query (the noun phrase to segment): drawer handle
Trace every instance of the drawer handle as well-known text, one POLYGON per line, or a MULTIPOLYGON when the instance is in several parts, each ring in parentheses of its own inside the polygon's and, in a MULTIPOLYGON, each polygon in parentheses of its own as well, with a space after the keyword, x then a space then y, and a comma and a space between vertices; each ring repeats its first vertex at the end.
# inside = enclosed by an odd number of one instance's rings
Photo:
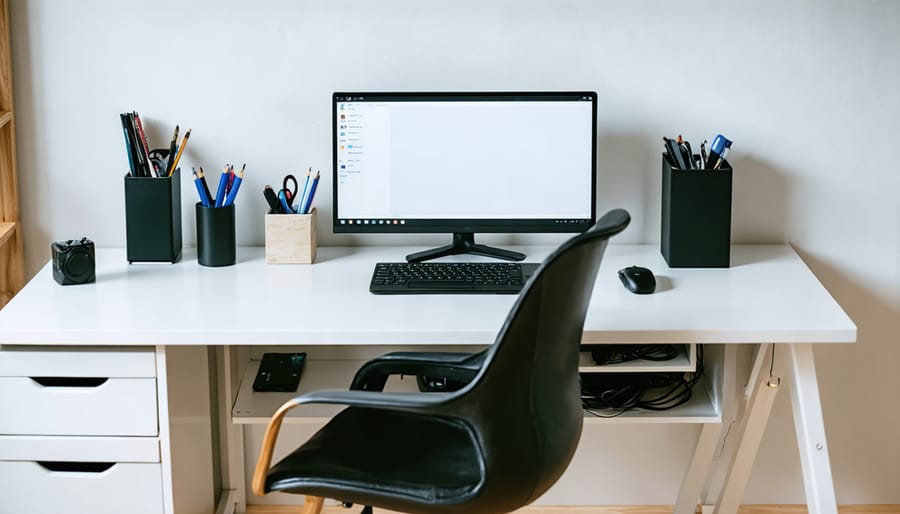
POLYGON ((108 378, 102 377, 29 377, 35 382, 45 387, 98 387, 108 381, 108 378))
POLYGON ((78 462, 56 461, 38 461, 37 464, 48 471, 58 472, 101 473, 113 467, 117 463, 111 462, 78 462))

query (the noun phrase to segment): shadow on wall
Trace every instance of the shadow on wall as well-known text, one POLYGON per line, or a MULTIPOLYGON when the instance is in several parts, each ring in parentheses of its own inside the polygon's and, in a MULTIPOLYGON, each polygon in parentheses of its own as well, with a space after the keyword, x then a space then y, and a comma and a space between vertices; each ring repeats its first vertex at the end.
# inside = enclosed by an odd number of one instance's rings
POLYGON ((732 242, 738 244, 745 243, 787 243, 789 186, 788 176, 768 163, 749 156, 738 155, 729 160, 734 170, 732 188, 732 242))
POLYGON ((660 234, 661 154, 662 145, 646 134, 634 133, 602 133, 598 135, 597 150, 597 181, 596 188, 598 217, 612 208, 624 208, 632 215, 632 221, 628 229, 620 236, 615 239, 615 244, 629 244, 658 242, 660 234))
MULTIPOLYGON (((658 243, 660 239, 662 164, 662 142, 643 134, 609 133, 598 136, 597 173, 597 210, 599 215, 614 207, 626 208, 632 215, 632 225, 616 242, 620 244, 633 243, 658 243)), ((788 175, 768 163, 749 156, 739 156, 730 161, 734 169, 732 192, 732 221, 731 238, 733 243, 783 243, 787 241, 787 224, 789 193, 788 175)))
MULTIPOLYGON (((34 122, 41 98, 33 81, 34 73, 32 65, 34 55, 39 55, 42 49, 40 40, 32 42, 29 32, 30 25, 25 17, 24 1, 21 10, 18 5, 10 6, 10 23, 14 30, 10 33, 12 54, 13 76, 13 87, 16 122, 16 144, 20 218, 22 225, 26 280, 30 279, 50 257, 51 234, 49 227, 38 225, 37 206, 45 205, 41 192, 51 189, 51 184, 38 184, 38 175, 31 171, 45 167, 42 154, 38 150, 37 142, 41 140, 34 122)), ((45 176, 44 181, 50 181, 45 176)))
POLYGON ((838 502, 848 504, 870 502, 874 497, 885 503, 900 503, 900 494, 896 487, 896 477, 900 476, 900 443, 896 437, 900 427, 900 410, 892 408, 900 391, 900 375, 897 371, 897 364, 900 360, 900 347, 897 343, 900 332, 900 306, 893 305, 890 298, 881 297, 858 278, 850 276, 824 258, 815 255, 808 250, 794 245, 800 256, 858 327, 857 344, 815 344, 816 367, 838 502))

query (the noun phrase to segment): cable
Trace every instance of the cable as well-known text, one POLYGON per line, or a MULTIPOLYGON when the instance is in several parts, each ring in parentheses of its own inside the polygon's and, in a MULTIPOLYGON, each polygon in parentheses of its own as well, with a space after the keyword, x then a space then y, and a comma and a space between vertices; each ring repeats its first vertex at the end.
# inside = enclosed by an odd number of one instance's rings
POLYGON ((678 356, 678 351, 675 345, 667 344, 657 344, 653 345, 600 345, 592 348, 591 353, 594 362, 599 365, 614 364, 635 360, 662 361, 670 360, 678 356))
POLYGON ((584 410, 593 416, 607 418, 616 417, 629 410, 637 408, 653 411, 667 410, 682 405, 691 399, 693 387, 698 383, 704 372, 703 357, 703 346, 697 345, 697 364, 694 372, 684 373, 659 372, 655 373, 585 373, 580 375, 582 392, 581 399, 584 410))

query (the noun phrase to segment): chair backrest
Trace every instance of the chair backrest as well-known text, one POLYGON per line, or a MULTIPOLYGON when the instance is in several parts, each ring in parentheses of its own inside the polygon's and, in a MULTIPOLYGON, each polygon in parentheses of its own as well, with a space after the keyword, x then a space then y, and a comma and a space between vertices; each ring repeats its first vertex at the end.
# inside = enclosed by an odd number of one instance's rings
POLYGON ((523 290, 488 353, 482 368, 455 403, 460 416, 472 425, 485 456, 485 480, 477 493, 477 503, 484 508, 472 511, 507 512, 532 502, 556 482, 569 464, 579 441, 583 420, 578 373, 579 348, 586 314, 600 263, 610 237, 624 230, 631 219, 625 210, 613 210, 604 215, 591 229, 568 240, 547 258, 523 290))

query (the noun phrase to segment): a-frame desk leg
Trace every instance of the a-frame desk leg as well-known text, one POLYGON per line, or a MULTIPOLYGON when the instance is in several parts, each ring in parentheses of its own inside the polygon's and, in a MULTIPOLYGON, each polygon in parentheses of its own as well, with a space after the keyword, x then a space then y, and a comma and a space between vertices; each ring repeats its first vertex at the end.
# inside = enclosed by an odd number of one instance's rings
MULTIPOLYGON (((822 413, 814 362, 812 345, 808 343, 774 345, 779 357, 788 356, 788 368, 786 372, 791 393, 796 435, 800 452, 802 469, 809 514, 837 514, 837 507, 829 461, 822 413)), ((736 449, 727 473, 724 484, 713 514, 733 514, 737 512, 776 394, 781 385, 780 372, 771 377, 764 377, 747 386, 754 388, 744 413, 742 426, 736 449)), ((757 376, 756 367, 752 376, 757 376)))
POLYGON ((789 377, 794 420, 809 514, 837 514, 837 505, 830 464, 814 361, 812 344, 807 343, 788 345, 790 370, 789 377))

